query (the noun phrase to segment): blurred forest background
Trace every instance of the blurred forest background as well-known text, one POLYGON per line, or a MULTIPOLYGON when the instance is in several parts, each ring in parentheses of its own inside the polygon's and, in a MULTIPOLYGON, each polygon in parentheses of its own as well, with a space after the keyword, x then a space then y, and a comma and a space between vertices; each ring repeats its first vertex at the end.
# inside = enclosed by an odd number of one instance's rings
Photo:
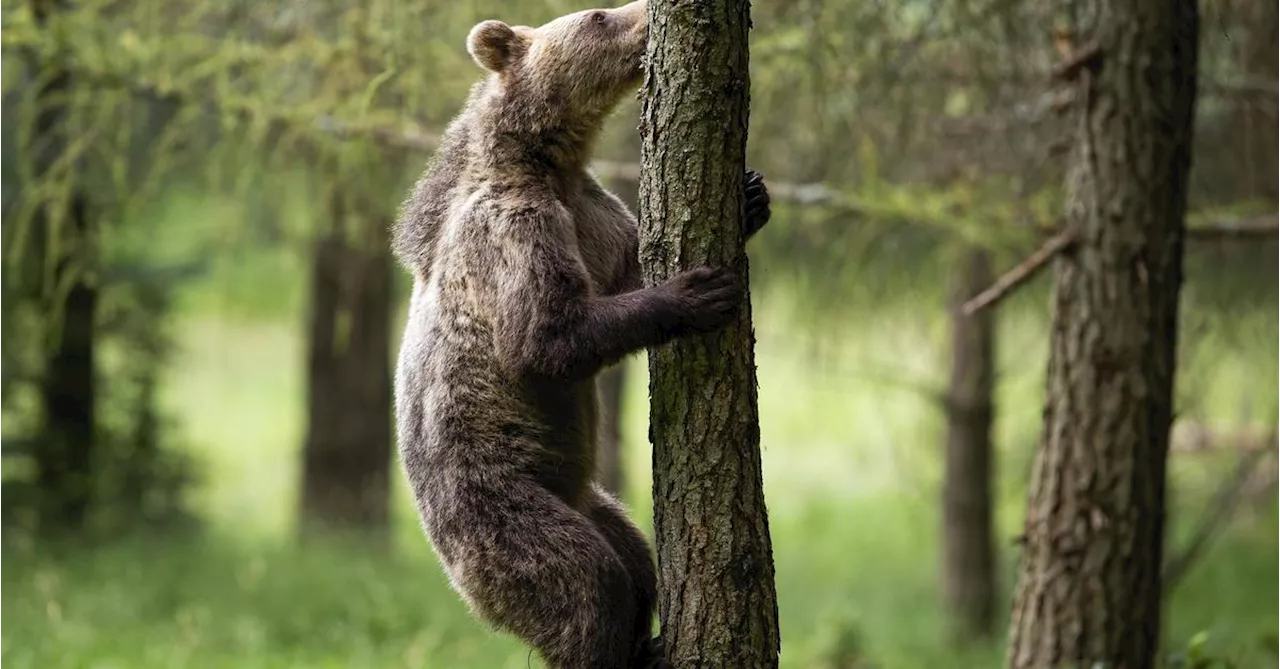
MULTIPOLYGON (((0 660, 13 667, 339 666, 528 667, 528 650, 473 621, 436 566, 394 462, 390 373, 410 284, 387 252, 387 226, 479 71, 463 48, 470 26, 489 17, 532 26, 587 6, 562 0, 433 1, 3 0, 3 27, 3 650, 0 660)), ((1062 212, 1063 151, 1071 99, 1049 76, 1066 51, 1058 9, 1028 0, 757 0, 753 8, 750 166, 765 173, 774 197, 774 220, 751 244, 765 488, 773 535, 785 668, 991 667, 1000 665, 1029 470, 1039 432, 1050 317, 1045 276, 972 319, 956 307, 1037 246, 1062 212)), ((1202 52, 1170 482, 1165 654, 1183 667, 1210 656, 1249 668, 1277 664, 1277 241, 1277 4, 1272 0, 1203 1, 1202 52)), ((617 416, 602 475, 650 528, 645 360, 639 355, 601 381, 617 416)), ((635 206, 638 103, 629 100, 616 114, 598 149, 600 175, 635 206)))

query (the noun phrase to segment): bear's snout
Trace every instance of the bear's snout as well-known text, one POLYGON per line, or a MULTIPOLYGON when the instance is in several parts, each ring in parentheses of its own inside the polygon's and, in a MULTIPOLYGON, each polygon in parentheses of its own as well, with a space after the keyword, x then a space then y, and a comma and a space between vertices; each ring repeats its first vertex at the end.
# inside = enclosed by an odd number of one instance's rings
POLYGON ((639 34, 643 39, 647 39, 648 27, 647 3, 646 0, 637 0, 614 10, 616 14, 627 24, 632 26, 631 31, 639 34))

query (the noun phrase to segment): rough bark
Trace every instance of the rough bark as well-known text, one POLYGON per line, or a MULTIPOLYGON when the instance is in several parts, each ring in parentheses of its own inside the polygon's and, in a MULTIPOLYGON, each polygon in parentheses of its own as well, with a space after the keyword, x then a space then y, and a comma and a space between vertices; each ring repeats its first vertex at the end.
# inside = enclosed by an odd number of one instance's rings
POLYGON ((955 271, 951 297, 952 361, 950 384, 946 399, 947 429, 943 491, 943 588, 954 642, 989 638, 994 634, 996 593, 992 515, 992 442, 995 334, 993 309, 984 309, 966 317, 961 306, 993 281, 989 252, 976 247, 965 249, 955 271))
POLYGON ((1008 665, 1017 668, 1070 666, 1142 669, 1155 666, 1160 615, 1160 582, 1165 504, 1165 471, 1172 408, 1178 309, 1197 60, 1198 14, 1194 0, 1095 0, 1076 3, 1078 44, 1097 47, 1096 57, 1086 60, 1073 79, 1079 107, 1068 184, 1066 223, 1079 232, 1078 242, 1055 263, 1054 318, 1042 433, 1033 474, 1024 531, 1025 547, 1013 610, 1008 665))
POLYGON ((373 220, 353 220, 360 234, 348 236, 340 222, 352 217, 339 197, 335 197, 331 214, 339 223, 334 231, 317 241, 314 258, 307 375, 309 405, 303 460, 302 508, 304 532, 319 529, 384 533, 388 525, 389 486, 392 449, 390 327, 391 265, 384 226, 373 220))
MULTIPOLYGON (((32 224, 38 226, 45 244, 49 244, 55 236, 60 247, 67 250, 52 273, 51 286, 67 286, 65 294, 52 291, 49 324, 55 334, 45 364, 40 391, 44 423, 36 456, 37 480, 41 492, 43 521, 48 527, 75 530, 84 524, 90 507, 92 463, 96 425, 96 317, 98 297, 97 276, 97 226, 88 209, 87 203, 80 191, 72 191, 62 212, 52 201, 43 205, 32 224)), ((55 177, 47 174, 68 145, 65 99, 73 83, 69 72, 51 64, 40 73, 44 82, 34 102, 40 110, 35 121, 33 146, 38 146, 36 183, 55 177)), ((43 24, 50 16, 64 8, 57 0, 35 0, 31 5, 36 22, 43 24)))
MULTIPOLYGON (((650 351, 651 439, 653 443, 654 509, 660 584, 659 616, 668 659, 679 669, 699 667, 776 668, 780 646, 770 538, 762 489, 753 334, 749 300, 745 295, 742 311, 732 324, 720 332, 681 341, 650 351)), ((749 6, 746 0, 708 0, 696 3, 655 0, 648 5, 650 24, 646 89, 642 114, 641 251, 646 283, 652 286, 679 270, 708 264, 735 268, 746 279, 748 267, 740 231, 749 92, 748 51, 749 6)))

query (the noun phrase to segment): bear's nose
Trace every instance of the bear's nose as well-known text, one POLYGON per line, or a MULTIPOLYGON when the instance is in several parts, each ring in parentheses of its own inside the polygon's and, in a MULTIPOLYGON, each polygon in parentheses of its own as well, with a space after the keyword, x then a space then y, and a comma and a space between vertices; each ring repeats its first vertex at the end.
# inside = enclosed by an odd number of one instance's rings
POLYGON ((618 12, 629 19, 636 22, 634 27, 639 31, 644 31, 647 37, 647 4, 646 0, 637 0, 617 9, 618 12))

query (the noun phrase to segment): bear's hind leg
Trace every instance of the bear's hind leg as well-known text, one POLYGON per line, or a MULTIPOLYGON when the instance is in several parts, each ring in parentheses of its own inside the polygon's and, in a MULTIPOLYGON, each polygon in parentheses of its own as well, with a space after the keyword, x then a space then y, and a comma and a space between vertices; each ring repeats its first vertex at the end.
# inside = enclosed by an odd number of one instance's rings
POLYGON ((635 623, 631 644, 637 658, 651 654, 651 623, 656 601, 657 578, 654 564, 646 537, 630 519, 621 504, 608 493, 593 485, 584 504, 584 512, 623 560, 630 578, 636 610, 635 623))
POLYGON ((468 532, 472 544, 461 549, 450 568, 456 583, 481 616, 533 646, 548 665, 556 669, 624 669, 630 663, 637 608, 631 579, 621 558, 592 521, 541 487, 529 484, 503 490, 503 504, 493 504, 493 497, 487 495, 468 532))

